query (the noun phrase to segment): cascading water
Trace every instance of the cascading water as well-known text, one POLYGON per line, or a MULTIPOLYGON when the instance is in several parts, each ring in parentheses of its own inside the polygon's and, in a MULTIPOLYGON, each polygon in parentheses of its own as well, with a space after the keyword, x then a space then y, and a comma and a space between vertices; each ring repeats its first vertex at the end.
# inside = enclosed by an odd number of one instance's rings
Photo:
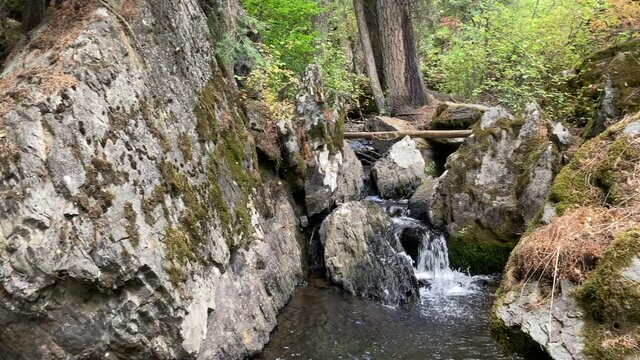
POLYGON ((445 237, 419 221, 408 216, 407 200, 391 201, 369 196, 368 200, 377 202, 393 220, 395 234, 414 263, 416 276, 421 284, 421 302, 410 306, 393 308, 355 297, 342 294, 334 288, 308 286, 298 291, 282 314, 278 318, 278 327, 271 337, 271 342, 257 359, 271 360, 278 359, 402 359, 406 360, 443 359, 464 359, 495 360, 520 359, 516 356, 504 354, 491 339, 489 332, 489 318, 496 282, 490 277, 470 276, 464 273, 450 269, 447 246, 445 237))

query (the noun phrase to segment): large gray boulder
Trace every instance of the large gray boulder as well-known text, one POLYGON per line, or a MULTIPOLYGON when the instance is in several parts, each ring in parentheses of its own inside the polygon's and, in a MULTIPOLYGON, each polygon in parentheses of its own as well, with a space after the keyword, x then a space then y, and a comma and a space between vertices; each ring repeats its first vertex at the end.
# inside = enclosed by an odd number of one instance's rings
POLYGON ((476 273, 488 273, 501 271, 513 246, 544 204, 553 180, 560 167, 562 158, 557 147, 549 140, 552 124, 543 117, 540 108, 535 104, 530 104, 521 116, 514 117, 502 108, 493 108, 486 111, 479 124, 474 128, 473 133, 458 150, 448 158, 445 172, 438 180, 431 203, 430 219, 434 225, 446 228, 449 235, 449 250, 452 266, 469 270, 476 273))
POLYGON ((259 172, 254 143, 232 82, 226 80, 215 60, 205 13, 197 0, 144 0, 132 2, 126 20, 105 2, 73 2, 81 8, 69 16, 68 1, 51 8, 50 21, 31 34, 31 41, 14 54, 0 77, 0 298, 0 359, 193 359, 201 352, 214 355, 205 358, 241 359, 253 355, 268 339, 269 332, 276 326, 275 315, 284 306, 302 276, 301 236, 289 189, 278 180, 259 172))
POLYGON ((338 208, 325 219, 321 226, 319 235, 324 248, 324 256, 328 278, 351 294, 373 299, 389 305, 396 305, 414 300, 418 295, 418 286, 410 259, 404 254, 400 243, 393 233, 391 220, 376 203, 365 201, 345 203, 338 208))
POLYGON ((384 157, 376 162, 372 170, 372 175, 380 195, 385 198, 396 198, 410 197, 413 193, 420 185, 425 177, 425 169, 426 163, 415 143, 411 138, 407 136, 403 139, 392 146, 384 157))

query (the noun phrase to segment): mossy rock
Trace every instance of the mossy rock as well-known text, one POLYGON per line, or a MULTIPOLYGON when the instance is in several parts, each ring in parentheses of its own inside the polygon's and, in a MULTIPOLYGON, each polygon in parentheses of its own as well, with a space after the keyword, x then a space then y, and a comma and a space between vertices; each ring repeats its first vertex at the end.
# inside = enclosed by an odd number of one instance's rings
POLYGON ((469 129, 481 119, 484 112, 478 109, 461 106, 450 106, 443 110, 439 107, 437 117, 431 122, 430 127, 432 129, 441 130, 446 130, 469 129))
POLYGON ((632 140, 625 136, 619 136, 626 123, 632 122, 636 118, 629 118, 586 143, 576 152, 570 164, 564 167, 556 178, 550 192, 549 200, 557 204, 555 209, 561 214, 569 207, 592 205, 597 205, 605 203, 615 205, 625 199, 629 192, 626 185, 628 178, 636 165, 640 160, 640 143, 632 140))
POLYGON ((490 230, 480 228, 477 224, 469 228, 467 228, 451 236, 448 241, 448 248, 451 268, 467 271, 472 274, 489 274, 498 273, 502 271, 508 260, 511 251, 517 243, 517 239, 502 239, 490 230))
POLYGON ((576 296, 581 306, 585 311, 587 323, 585 331, 585 352, 590 358, 602 360, 636 358, 640 353, 637 347, 631 346, 627 347, 617 341, 622 341, 628 344, 637 344, 640 340, 640 284, 622 276, 622 272, 632 264, 634 258, 640 257, 640 229, 634 229, 619 234, 608 247, 604 257, 597 266, 595 271, 589 275, 588 280, 576 291, 576 296))
MULTIPOLYGON (((598 103, 604 94, 605 83, 609 78, 613 87, 617 93, 614 103, 614 107, 620 117, 640 111, 640 39, 636 38, 597 52, 586 58, 578 69, 579 74, 575 80, 573 86, 582 90, 583 99, 589 99, 591 104, 598 103)), ((584 133, 585 137, 593 137, 605 130, 607 124, 602 124, 594 110, 590 109, 592 114, 586 125, 584 133)), ((589 103, 584 105, 589 108, 589 103)))

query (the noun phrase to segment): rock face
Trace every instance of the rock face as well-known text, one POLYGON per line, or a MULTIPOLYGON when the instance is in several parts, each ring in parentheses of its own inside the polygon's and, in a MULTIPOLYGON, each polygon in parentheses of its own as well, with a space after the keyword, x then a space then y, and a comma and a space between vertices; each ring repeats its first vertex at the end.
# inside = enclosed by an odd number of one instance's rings
POLYGON ((418 287, 411 262, 407 256, 401 253, 403 248, 393 234, 391 219, 373 202, 362 201, 343 204, 325 219, 320 229, 320 238, 323 245, 328 278, 352 294, 373 299, 391 305, 396 305, 414 300, 418 295, 418 287))
POLYGON ((13 55, 0 78, 0 127, 7 135, 0 137, 0 336, 0 359, 102 358, 138 359, 241 358, 251 355, 267 341, 269 331, 275 326, 275 314, 285 303, 303 274, 297 217, 288 189, 277 180, 259 172, 253 137, 243 110, 237 107, 237 93, 215 63, 206 18, 197 0, 140 0, 124 15, 117 6, 106 8, 87 1, 70 16, 59 14, 71 2, 63 2, 31 39, 39 46, 27 46, 13 55))
POLYGON ((640 119, 640 113, 622 120, 580 147, 554 180, 545 209, 556 214, 539 224, 534 223, 511 254, 496 303, 491 332, 509 348, 522 351, 524 347, 541 349, 553 359, 637 359, 640 355, 637 344, 640 340, 640 201, 638 196, 640 163, 640 145, 638 135, 626 130, 640 119), (550 253, 557 266, 546 266, 550 253))
POLYGON ((385 157, 377 161, 372 170, 372 175, 378 190, 383 198, 399 198, 411 196, 421 183, 425 176, 425 169, 426 163, 419 150, 417 150, 415 142, 408 136, 402 140, 393 145, 389 150, 385 157))
POLYGON ((309 165, 306 170, 306 179, 304 185, 307 213, 311 216, 329 211, 332 207, 339 203, 362 198, 365 192, 363 168, 355 153, 343 140, 343 132, 345 116, 343 109, 330 109, 324 98, 322 74, 320 68, 315 65, 310 65, 305 72, 297 99, 298 126, 306 132, 306 144, 311 154, 309 165))
POLYGON ((473 133, 458 150, 448 158, 445 172, 438 180, 431 203, 430 219, 435 226, 445 227, 449 235, 449 253, 453 268, 469 269, 473 273, 488 273, 500 271, 506 262, 509 252, 544 203, 549 189, 561 163, 557 147, 549 139, 549 128, 551 124, 543 118, 538 106, 534 104, 528 107, 522 116, 515 118, 499 107, 487 111, 473 133))
MULTIPOLYGON (((581 360, 586 359, 584 352, 584 342, 581 335, 585 328, 584 315, 577 303, 569 294, 569 284, 562 290, 562 295, 555 299, 550 313, 549 306, 539 306, 540 299, 544 297, 536 284, 526 284, 524 291, 513 291, 506 294, 496 309, 496 315, 503 323, 506 330, 503 334, 509 341, 523 335, 527 338, 522 345, 533 347, 538 346, 554 360, 581 360)), ((518 351, 524 351, 520 347, 518 351)))

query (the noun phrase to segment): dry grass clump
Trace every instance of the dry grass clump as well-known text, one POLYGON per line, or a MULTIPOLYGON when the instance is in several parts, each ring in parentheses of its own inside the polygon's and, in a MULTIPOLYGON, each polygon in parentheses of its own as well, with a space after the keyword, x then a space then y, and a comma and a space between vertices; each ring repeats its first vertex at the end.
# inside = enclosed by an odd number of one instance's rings
POLYGON ((598 262, 604 255, 607 247, 616 235, 629 229, 640 227, 640 207, 636 206, 620 208, 594 207, 584 207, 572 209, 522 240, 517 249, 517 254, 506 278, 512 286, 520 282, 541 281, 552 282, 554 277, 570 280, 576 284, 582 284, 590 272, 594 270, 598 262))
MULTIPOLYGON (((620 182, 615 184, 617 192, 625 195, 613 204, 607 204, 607 195, 601 204, 589 204, 569 206, 561 216, 555 217, 550 224, 541 227, 521 240, 510 261, 504 284, 505 288, 517 288, 531 282, 538 282, 548 286, 552 284, 559 285, 561 279, 566 279, 578 285, 582 284, 604 256, 607 248, 617 235, 629 230, 640 228, 640 163, 624 167, 617 167, 618 163, 624 160, 624 152, 640 144, 640 138, 628 139, 628 144, 614 160, 610 167, 616 172, 615 179, 620 182)), ((598 168, 605 161, 611 161, 604 154, 611 153, 611 149, 596 142, 589 156, 578 161, 580 172, 598 168)), ((579 184, 586 191, 597 191, 587 176, 587 184, 579 184)))

